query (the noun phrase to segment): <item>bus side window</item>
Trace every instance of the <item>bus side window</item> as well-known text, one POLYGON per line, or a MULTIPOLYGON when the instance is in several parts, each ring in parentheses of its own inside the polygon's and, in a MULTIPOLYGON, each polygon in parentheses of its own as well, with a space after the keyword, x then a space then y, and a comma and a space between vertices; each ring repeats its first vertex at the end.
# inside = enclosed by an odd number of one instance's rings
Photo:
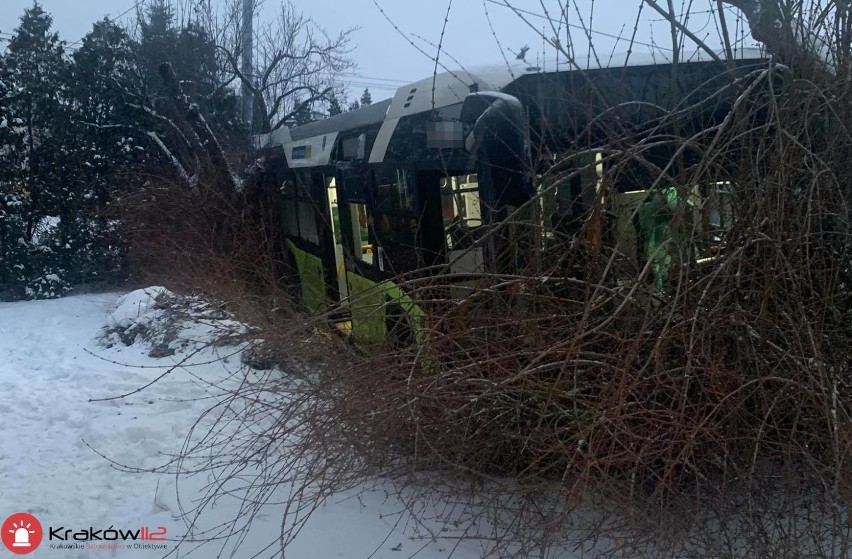
POLYGON ((320 245, 319 232, 316 216, 317 211, 315 203, 311 195, 311 175, 307 173, 297 172, 295 175, 295 190, 292 185, 285 185, 285 196, 287 196, 286 192, 289 188, 290 196, 296 198, 296 202, 289 207, 291 212, 294 208, 298 218, 298 236, 305 241, 309 242, 316 245, 320 245))
POLYGON ((377 186, 375 212, 372 218, 372 222, 375 244, 376 263, 381 271, 386 271, 395 273, 417 269, 417 203, 415 183, 417 177, 413 171, 405 169, 379 169, 374 172, 377 186))
MULTIPOLYGON (((381 253, 386 261, 376 260, 381 270, 396 273, 411 271, 418 268, 416 238, 418 225, 416 216, 399 213, 387 213, 377 212, 373 217, 374 231, 377 243, 381 248, 381 253)), ((381 254, 376 249, 376 255, 381 254)))
POLYGON ((377 210, 385 210, 392 211, 396 210, 409 211, 415 211, 415 200, 414 177, 410 171, 397 169, 389 171, 376 171, 377 190, 376 205, 377 210))
POLYGON ((300 238, 313 244, 319 245, 319 235, 316 220, 315 209, 312 202, 298 201, 299 234, 300 238))
POLYGON ((544 216, 544 226, 546 230, 553 231, 563 234, 574 234, 580 229, 585 215, 594 204, 600 188, 602 171, 602 164, 596 160, 598 154, 588 154, 583 157, 578 157, 574 166, 568 169, 565 175, 551 178, 549 183, 540 185, 549 192, 542 202, 542 212, 544 216))
POLYGON ((352 230, 352 238, 354 242, 353 251, 354 256, 369 264, 373 264, 373 247, 370 242, 369 233, 369 216, 367 206, 362 203, 349 203, 349 207, 352 230))
POLYGON ((732 186, 730 182, 726 181, 718 181, 707 186, 706 188, 708 229, 718 235, 722 232, 728 230, 732 227, 732 186))
POLYGON ((445 177, 441 183, 441 202, 447 246, 450 250, 465 248, 472 243, 471 231, 482 225, 482 215, 477 174, 445 177))
POLYGON ((283 206, 283 215, 285 226, 285 231, 288 236, 299 237, 298 206, 296 198, 296 187, 293 178, 286 178, 281 186, 281 191, 284 197, 283 206))

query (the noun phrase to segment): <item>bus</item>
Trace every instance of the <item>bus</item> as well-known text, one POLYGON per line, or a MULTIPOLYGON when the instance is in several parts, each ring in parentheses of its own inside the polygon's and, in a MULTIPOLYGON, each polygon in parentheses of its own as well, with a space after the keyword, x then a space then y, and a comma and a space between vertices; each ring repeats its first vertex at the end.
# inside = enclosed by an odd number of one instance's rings
MULTIPOLYGON (((499 66, 441 72, 398 89, 393 98, 299 127, 279 129, 256 139, 265 154, 266 184, 280 198, 285 250, 296 271, 299 294, 306 309, 317 314, 342 303, 355 345, 370 350, 392 340, 406 344, 416 337, 423 307, 396 279, 410 273, 448 273, 463 285, 465 276, 513 268, 525 250, 506 251, 498 235, 485 238, 484 232, 511 216, 536 226, 538 244, 578 233, 591 208, 608 196, 609 234, 598 242, 614 243, 636 267, 664 241, 667 224, 654 217, 653 208, 684 197, 684 188, 672 189, 674 162, 700 158, 700 149, 684 150, 682 143, 665 141, 710 129, 724 119, 736 94, 736 80, 759 68, 766 58, 758 49, 742 49, 734 61, 722 62, 698 51, 675 65, 658 54, 613 56, 606 61, 560 62, 548 70, 519 61, 499 66), (628 155, 639 145, 642 157, 628 155), (672 181, 660 181, 669 172, 672 181)), ((724 194, 731 186, 721 171, 715 178, 712 171, 700 184, 689 185, 688 194, 707 230, 724 227, 724 194), (695 202, 703 197, 717 200, 712 206, 695 202)), ((654 281, 665 282, 667 259, 655 263, 654 281)), ((696 262, 712 259, 712 252, 696 249, 696 262)))

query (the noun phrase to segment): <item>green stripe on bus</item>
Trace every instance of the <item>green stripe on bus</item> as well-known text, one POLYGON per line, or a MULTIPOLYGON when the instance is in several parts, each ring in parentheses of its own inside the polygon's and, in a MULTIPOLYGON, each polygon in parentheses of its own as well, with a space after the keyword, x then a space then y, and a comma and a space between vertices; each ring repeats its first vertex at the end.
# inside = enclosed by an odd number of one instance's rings
POLYGON ((378 283, 351 272, 346 272, 350 295, 349 299, 352 318, 352 335, 357 346, 366 351, 374 350, 384 344, 388 335, 386 319, 386 302, 395 302, 403 309, 416 339, 420 341, 424 311, 399 286, 389 280, 378 283))
POLYGON ((323 263, 320 258, 298 248, 288 239, 284 244, 293 255, 299 276, 303 304, 310 313, 319 314, 325 310, 326 299, 323 263))

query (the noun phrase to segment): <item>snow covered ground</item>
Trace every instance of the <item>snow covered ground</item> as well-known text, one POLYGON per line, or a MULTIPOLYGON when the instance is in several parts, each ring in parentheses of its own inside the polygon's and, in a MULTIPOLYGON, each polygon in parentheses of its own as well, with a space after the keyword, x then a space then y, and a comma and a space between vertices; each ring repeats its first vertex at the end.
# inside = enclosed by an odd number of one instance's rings
MULTIPOLYGON (((188 514, 205 494, 205 488, 215 479, 211 470, 179 478, 163 470, 151 474, 180 452, 191 429, 202 416, 199 432, 205 433, 206 412, 248 376, 255 382, 285 374, 278 370, 244 372, 235 345, 210 346, 206 341, 225 332, 245 332, 245 326, 228 319, 214 307, 194 307, 194 320, 175 319, 152 299, 164 289, 150 288, 126 294, 93 294, 43 301, 0 303, 0 514, 2 543, 12 551, 17 540, 23 512, 33 515, 43 528, 43 540, 27 557, 60 558, 91 558, 278 557, 284 505, 291 487, 276 484, 275 504, 267 504, 257 512, 244 538, 239 535, 200 545, 198 535, 222 533, 221 527, 248 518, 239 493, 209 501, 200 519, 188 514), (140 539, 146 529, 155 537, 165 531, 165 540, 115 540, 110 537, 138 531, 140 539)), ((412 500, 419 517, 426 525, 415 523, 389 481, 378 480, 329 497, 313 514, 286 551, 287 559, 403 559, 476 558, 491 550, 489 540, 472 538, 468 513, 455 502, 412 500)), ((526 555, 535 559, 575 559, 595 557, 617 541, 589 540, 583 527, 596 522, 593 514, 585 520, 572 516, 574 543, 587 541, 586 548, 553 545, 526 555)), ((13 556, 0 544, 0 557, 13 556)), ((274 455, 273 465, 288 457, 274 455)), ((498 515, 512 515, 501 505, 498 515)), ((196 463, 188 460, 183 468, 192 468, 196 463)), ((839 543, 827 541, 828 550, 839 543)))
MULTIPOLYGON (((176 340, 161 340, 167 349, 178 347, 178 353, 157 358, 149 356, 151 345, 100 339, 103 327, 143 324, 159 315, 150 298, 159 290, 127 294, 93 294, 43 301, 0 303, 0 423, 3 427, 0 445, 0 521, 19 511, 33 514, 41 524, 45 538, 28 557, 115 557, 152 558, 166 555, 162 550, 134 547, 134 541, 117 541, 123 549, 109 548, 110 541, 77 542, 77 549, 57 548, 85 537, 81 530, 134 530, 148 526, 152 533, 165 526, 168 542, 148 541, 148 545, 167 545, 172 557, 214 557, 221 546, 176 545, 176 540, 188 532, 185 520, 180 517, 173 475, 122 471, 103 457, 132 468, 155 468, 179 451, 191 426, 224 390, 240 380, 239 357, 229 348, 210 348, 193 354, 193 338, 209 337, 212 321, 181 330, 176 340), (142 391, 117 399, 144 386, 191 353, 193 363, 177 369, 142 391), (69 542, 47 539, 51 528, 66 536, 69 542), (88 543, 108 546, 100 549, 87 548, 88 543)), ((457 541, 424 538, 399 512, 403 507, 378 485, 330 498, 287 549, 287 558, 434 558, 479 556, 481 548, 473 541, 456 548, 457 541)), ((276 540, 281 528, 281 506, 268 506, 234 556, 247 559, 276 540)), ((208 525, 240 516, 239 499, 221 499, 200 522, 208 525)), ((191 506, 193 482, 200 488, 208 481, 204 476, 181 486, 181 504, 191 506)), ((259 556, 274 555, 274 547, 259 556)))

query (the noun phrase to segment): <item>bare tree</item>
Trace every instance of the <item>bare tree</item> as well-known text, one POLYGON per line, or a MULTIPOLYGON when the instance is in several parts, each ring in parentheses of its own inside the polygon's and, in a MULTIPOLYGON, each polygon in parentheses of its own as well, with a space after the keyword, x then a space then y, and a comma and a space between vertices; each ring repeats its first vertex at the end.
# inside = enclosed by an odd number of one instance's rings
MULTIPOLYGON (((264 133, 277 129, 292 120, 295 115, 312 107, 315 103, 329 101, 334 93, 342 93, 344 87, 336 80, 340 73, 353 69, 355 65, 350 56, 350 40, 355 28, 349 28, 334 34, 329 33, 311 18, 304 15, 290 1, 280 4, 276 19, 255 29, 255 75, 247 76, 240 70, 241 41, 244 30, 241 1, 229 0, 213 32, 223 59, 223 69, 230 77, 222 83, 238 82, 253 92, 255 107, 255 130, 264 133)), ((254 6, 258 13, 262 6, 260 2, 254 6)))
MULTIPOLYGON (((345 89, 336 79, 338 74, 355 67, 349 55, 351 28, 332 36, 289 2, 279 5, 276 19, 256 29, 254 73, 246 76, 240 65, 245 16, 241 0, 228 0, 222 5, 211 0, 159 0, 144 8, 140 7, 135 22, 128 31, 133 42, 145 48, 135 48, 135 79, 120 84, 125 102, 137 115, 136 125, 181 180, 197 191, 199 183, 215 184, 239 190, 241 182, 231 167, 226 151, 227 140, 215 122, 238 122, 239 118, 216 119, 210 112, 229 106, 227 100, 241 89, 252 92, 254 106, 254 125, 245 125, 248 132, 268 132, 291 122, 295 115, 309 113, 315 103, 327 101, 345 89), (193 58, 176 54, 176 44, 203 50, 203 69, 193 58)), ((261 0, 254 3, 254 18, 258 18, 264 7, 261 0)))

